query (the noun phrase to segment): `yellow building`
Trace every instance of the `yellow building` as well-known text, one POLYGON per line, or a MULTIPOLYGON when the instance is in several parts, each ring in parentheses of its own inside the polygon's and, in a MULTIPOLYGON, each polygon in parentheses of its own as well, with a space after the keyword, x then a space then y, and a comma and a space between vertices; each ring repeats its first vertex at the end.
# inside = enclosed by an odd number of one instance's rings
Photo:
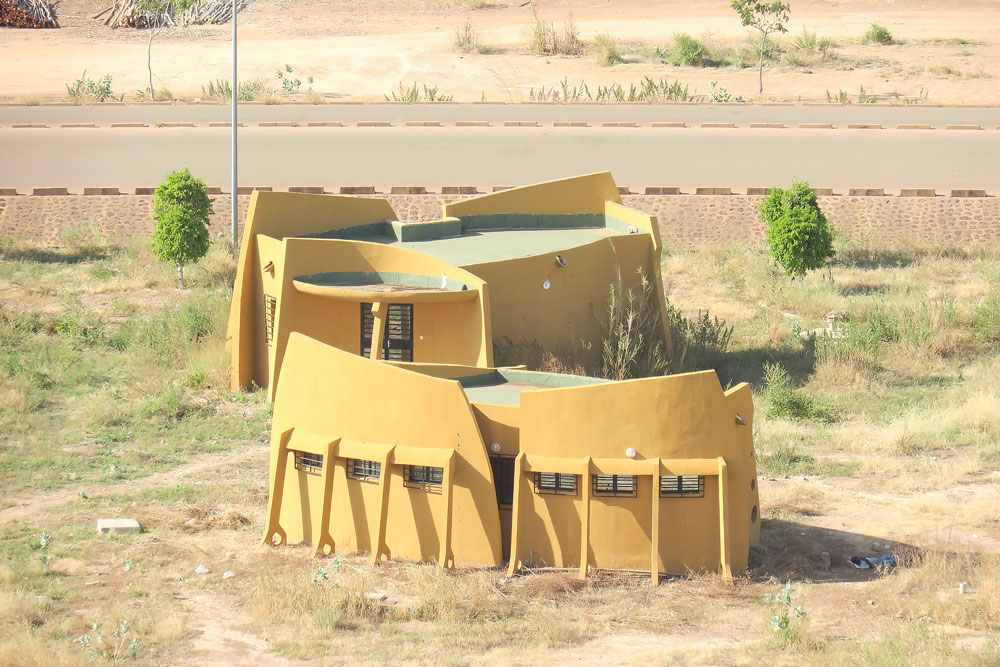
MULTIPOLYGON (((760 524, 752 434, 753 404, 747 384, 724 392, 712 371, 619 382, 493 366, 495 342, 526 342, 551 351, 570 344, 599 357, 609 288, 620 276, 626 288, 636 286, 641 271, 659 284, 660 240, 656 218, 624 207, 610 174, 603 173, 502 191, 445 206, 441 221, 401 223, 386 200, 260 192, 253 194, 241 251, 229 327, 234 386, 267 386, 274 406, 266 543, 309 542, 319 555, 349 551, 440 563, 519 567, 602 568, 648 571, 651 575, 715 570, 727 576, 746 567, 749 547, 758 540, 760 524)), ((669 355, 665 301, 658 288, 665 349, 669 355)))
MULTIPOLYGON (((637 286, 639 269, 652 280, 659 281, 660 238, 655 218, 623 206, 611 175, 607 172, 496 192, 445 206, 441 221, 401 223, 386 199, 267 192, 252 194, 240 255, 229 324, 233 387, 268 386, 272 399, 290 333, 297 331, 346 351, 389 360, 491 366, 495 342, 530 343, 552 351, 565 346, 580 348, 591 362, 598 360, 609 287, 620 272, 624 289, 637 286)), ((659 291, 664 322, 666 306, 659 291)))
POLYGON ((523 566, 575 568, 585 577, 589 567, 649 571, 655 581, 660 574, 715 571, 727 576, 746 568, 749 547, 759 539, 759 512, 752 434, 753 403, 746 383, 724 392, 713 371, 615 382, 591 378, 510 369, 372 361, 293 332, 288 342, 274 403, 271 449, 270 490, 265 542, 273 544, 309 542, 320 556, 340 551, 370 553, 374 564, 383 556, 436 562, 443 566, 508 564, 512 574, 523 566))

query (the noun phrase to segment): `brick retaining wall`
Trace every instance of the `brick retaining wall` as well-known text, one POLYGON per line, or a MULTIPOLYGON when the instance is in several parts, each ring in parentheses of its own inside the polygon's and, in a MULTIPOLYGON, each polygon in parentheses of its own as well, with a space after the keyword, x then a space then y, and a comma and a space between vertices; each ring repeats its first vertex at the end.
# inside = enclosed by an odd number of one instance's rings
MULTIPOLYGON (((820 196, 819 204, 842 237, 864 240, 884 247, 914 244, 971 245, 994 244, 1000 241, 1000 197, 820 196)), ((69 237, 111 240, 150 233, 154 224, 150 220, 152 196, 123 195, 113 196, 22 196, 0 197, 0 238, 9 237, 24 245, 63 246, 69 237)), ((764 237, 755 206, 762 197, 750 195, 623 195, 624 204, 658 216, 664 243, 669 247, 694 248, 760 240, 764 237)), ((386 197, 402 220, 429 220, 439 217, 444 203, 465 199, 469 196, 428 194, 424 195, 390 195, 386 197)), ((217 194, 210 228, 218 236, 228 236, 230 196, 217 194)), ((250 195, 240 197, 240 219, 244 219, 250 195)))

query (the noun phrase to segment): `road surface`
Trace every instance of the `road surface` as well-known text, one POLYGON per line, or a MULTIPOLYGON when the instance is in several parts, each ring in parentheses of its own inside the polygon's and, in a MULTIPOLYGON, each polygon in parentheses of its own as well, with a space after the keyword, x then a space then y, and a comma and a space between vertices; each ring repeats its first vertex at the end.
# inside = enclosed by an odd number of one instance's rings
MULTIPOLYGON (((950 124, 975 124, 993 131, 1000 123, 1000 107, 940 107, 920 105, 896 106, 881 104, 843 106, 839 105, 627 104, 333 104, 319 105, 285 104, 276 105, 240 104, 240 122, 293 122, 303 124, 310 122, 337 121, 351 124, 361 121, 438 121, 451 125, 458 121, 537 121, 544 125, 559 121, 599 123, 606 122, 635 122, 643 126, 656 122, 682 122, 696 126, 706 122, 732 122, 742 126, 751 123, 782 123, 792 126, 802 123, 830 123, 844 127, 853 123, 873 123, 891 127, 903 124, 929 124, 938 129, 950 124)), ((0 106, 0 127, 28 123, 54 124, 87 122, 102 125, 124 122, 189 122, 201 124, 231 120, 228 104, 104 104, 85 106, 56 105, 38 106, 0 106)))
MULTIPOLYGON (((492 127, 247 127, 240 130, 240 184, 250 186, 322 186, 333 192, 340 186, 374 185, 381 192, 395 185, 422 185, 433 191, 443 185, 474 185, 485 191, 495 185, 516 185, 610 169, 618 183, 638 191, 647 186, 678 186, 688 193, 696 187, 756 187, 788 184, 795 178, 845 195, 847 188, 884 188, 888 193, 902 188, 979 189, 1000 193, 1000 131, 924 130, 854 130, 653 128, 649 127, 492 127)), ((209 185, 225 187, 229 182, 229 129, 224 127, 152 127, 138 128, 90 128, 0 129, 0 188, 16 188, 24 194, 35 187, 69 187, 71 192, 81 192, 83 187, 120 187, 124 191, 157 185, 170 170, 187 167, 209 185)))

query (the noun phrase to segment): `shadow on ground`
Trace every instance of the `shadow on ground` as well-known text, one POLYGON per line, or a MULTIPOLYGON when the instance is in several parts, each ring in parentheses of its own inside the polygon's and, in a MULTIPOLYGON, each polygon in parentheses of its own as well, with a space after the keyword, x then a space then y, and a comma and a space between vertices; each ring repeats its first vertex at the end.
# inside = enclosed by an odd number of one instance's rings
POLYGON ((773 579, 789 581, 858 582, 876 578, 877 571, 869 569, 857 569, 848 562, 852 556, 873 557, 893 554, 898 556, 915 551, 916 547, 882 537, 812 526, 784 520, 762 520, 760 545, 750 549, 749 576, 756 581, 773 579))
POLYGON ((38 247, 20 248, 0 248, 0 259, 8 261, 20 261, 44 264, 74 264, 89 261, 103 260, 111 257, 115 249, 105 246, 85 246, 71 249, 45 248, 38 247))

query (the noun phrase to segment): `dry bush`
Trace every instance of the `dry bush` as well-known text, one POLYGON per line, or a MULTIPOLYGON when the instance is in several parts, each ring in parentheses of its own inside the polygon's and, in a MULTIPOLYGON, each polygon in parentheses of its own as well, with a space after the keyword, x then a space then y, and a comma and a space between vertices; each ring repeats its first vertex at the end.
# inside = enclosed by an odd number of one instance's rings
POLYGON ((657 292, 663 289, 661 284, 655 284, 647 278, 641 268, 638 273, 638 286, 634 289, 624 289, 620 269, 616 274, 616 279, 609 289, 606 320, 602 321, 603 331, 601 376, 613 380, 621 380, 662 375, 667 369, 667 361, 664 350, 665 340, 659 300, 657 292))
POLYGON ((586 362, 591 347, 582 341, 564 341, 556 345, 554 350, 547 350, 537 341, 520 340, 514 341, 507 337, 503 337, 494 341, 494 366, 499 367, 524 365, 528 370, 556 373, 566 373, 586 376, 595 374, 593 369, 589 369, 586 362))
POLYGON ((904 555, 901 565, 878 583, 884 605, 889 606, 891 612, 910 619, 922 619, 977 630, 1000 628, 1000 555, 993 553, 980 553, 928 550, 904 555), (968 582, 967 594, 960 594, 958 588, 959 582, 968 582))
POLYGON ((74 652, 68 647, 49 644, 36 635, 26 631, 15 635, 6 637, 0 641, 0 665, 15 667, 82 667, 93 664, 82 651, 74 652))
POLYGON ((533 1, 531 6, 535 22, 530 31, 528 42, 528 52, 537 55, 578 55, 583 52, 584 47, 571 12, 561 29, 551 22, 544 20, 539 14, 533 1))

